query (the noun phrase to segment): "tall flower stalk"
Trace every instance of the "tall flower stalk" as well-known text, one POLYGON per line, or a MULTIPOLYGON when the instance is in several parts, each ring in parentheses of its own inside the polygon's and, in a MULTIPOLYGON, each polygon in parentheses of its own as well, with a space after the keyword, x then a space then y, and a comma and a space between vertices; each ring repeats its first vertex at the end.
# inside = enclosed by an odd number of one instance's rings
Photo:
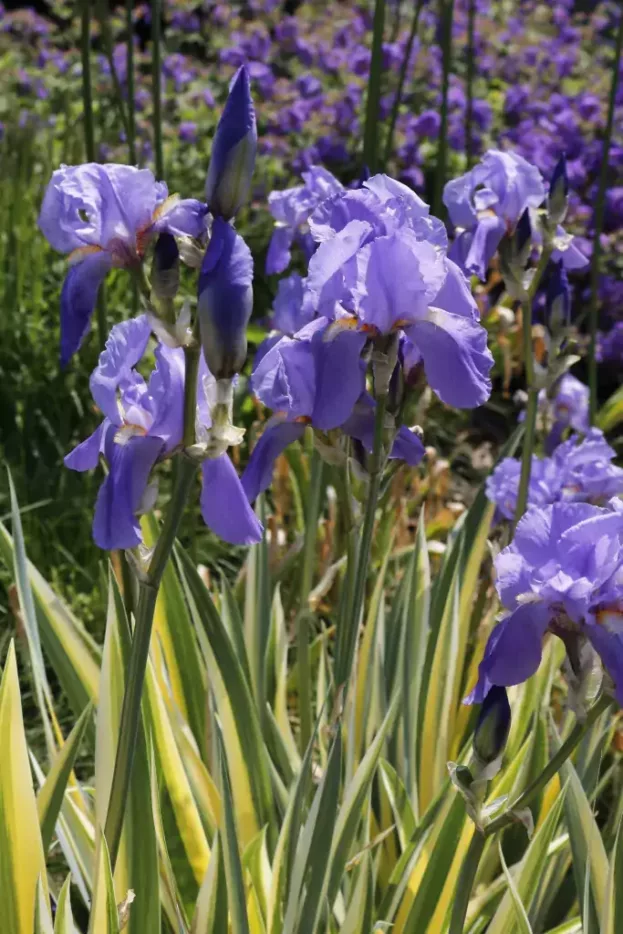
POLYGON ((452 66, 452 30, 454 7, 454 0, 439 0, 439 15, 441 35, 442 71, 441 103, 440 110, 441 118, 437 159, 434 183, 434 191, 432 205, 433 212, 439 217, 442 209, 442 197, 447 175, 449 113, 448 100, 450 77, 452 66))
POLYGON ((119 728, 118 741, 106 821, 104 830, 110 853, 111 866, 115 866, 118 854, 129 790, 141 712, 141 702, 152 632, 156 602, 161 581, 171 554, 197 470, 197 464, 184 453, 177 456, 176 484, 146 577, 139 581, 139 598, 119 728))
POLYGON ((128 127, 128 146, 130 162, 134 166, 137 162, 137 157, 135 141, 136 132, 135 129, 135 86, 134 63, 134 32, 133 15, 134 5, 132 0, 126 0, 126 18, 127 44, 126 48, 127 78, 128 127))
POLYGON ((466 64, 466 98, 465 121, 465 148, 467 169, 471 168, 474 160, 473 119, 475 63, 475 24, 476 0, 468 0, 468 6, 466 64))
POLYGON ((373 25, 372 50, 369 81, 368 80, 363 148, 363 164, 372 175, 377 171, 378 161, 378 141, 379 111, 383 70, 383 40, 385 20, 385 0, 375 0, 375 5, 373 25))
POLYGON ((420 15, 423 5, 423 0, 416 0, 413 11, 410 30, 402 60, 388 127, 385 146, 383 163, 386 167, 393 154, 395 131, 412 53, 417 33, 420 15))
POLYGON ((615 109, 623 42, 623 11, 619 10, 619 21, 612 69, 607 120, 603 143, 599 183, 595 205, 593 245, 591 264, 589 320, 590 324, 589 373, 590 401, 590 422, 594 424, 598 406, 598 389, 596 347, 597 338, 599 281, 601 250, 601 236, 603 228, 606 196, 608 181, 609 156, 614 124, 615 109))
POLYGON ((528 398, 526 410, 524 438, 522 452, 521 471, 514 522, 515 526, 524 514, 527 505, 533 452, 534 453, 539 390, 535 377, 534 354, 532 334, 532 309, 534 297, 551 256, 551 247, 545 247, 526 295, 522 302, 522 326, 524 370, 528 398))
MULTIPOLYGON (((95 162, 95 140, 90 56, 91 50, 91 0, 82 0, 81 13, 81 48, 82 82, 83 116, 85 143, 85 153, 88 162, 95 162)), ((97 312, 98 339, 100 350, 104 347, 108 330, 105 294, 103 288, 97 300, 97 312)))
POLYGON ((151 6, 151 40, 152 62, 152 89, 153 111, 154 153, 155 172, 158 178, 164 178, 164 163, 162 129, 162 85, 161 62, 161 28, 162 6, 161 0, 154 0, 151 6))

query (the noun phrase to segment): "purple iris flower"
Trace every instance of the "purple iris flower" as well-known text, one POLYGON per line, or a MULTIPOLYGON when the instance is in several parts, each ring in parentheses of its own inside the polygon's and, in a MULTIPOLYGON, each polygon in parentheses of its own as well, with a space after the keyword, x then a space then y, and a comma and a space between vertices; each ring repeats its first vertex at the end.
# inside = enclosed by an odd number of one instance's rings
MULTIPOLYGON (((443 223, 430 215, 428 206, 410 189, 385 175, 377 175, 365 181, 360 189, 342 192, 322 204, 310 218, 310 230, 319 247, 310 260, 306 286, 318 314, 334 320, 334 332, 349 329, 359 336, 361 348, 365 338, 404 333, 420 354, 429 384, 443 402, 461 408, 475 407, 488 399, 491 389, 489 374, 493 361, 475 302, 463 273, 446 255, 447 239, 443 223)), ((347 352, 360 352, 353 340, 347 352)))
MULTIPOLYGON (((545 442, 546 454, 551 455, 560 442, 567 428, 586 435, 589 428, 589 388, 571 374, 566 372, 557 382, 551 399, 545 390, 540 391, 538 401, 539 414, 543 424, 548 426, 549 430, 545 442)), ((521 413, 520 420, 525 419, 525 413, 521 413)))
MULTIPOLYGON (((486 494, 488 499, 497 505, 497 518, 513 519, 515 512, 521 472, 521 462, 514 458, 504 458, 495 468, 486 480, 486 494)), ((557 466, 550 458, 542 459, 533 455, 528 492, 528 505, 533 506, 546 506, 557 500, 560 490, 560 479, 557 466)))
POLYGON ((292 336, 313 319, 315 313, 311 303, 311 295, 305 291, 305 280, 297 273, 293 273, 279 281, 276 295, 273 305, 272 327, 284 335, 292 336))
POLYGON ((623 320, 615 323, 607 333, 599 333, 598 337, 597 358, 600 362, 608 362, 615 363, 622 367, 623 363, 623 320))
MULTIPOLYGON (((284 190, 272 192, 269 196, 269 206, 276 223, 269 246, 266 262, 266 273, 271 274, 279 274, 287 268, 291 259, 291 247, 295 237, 301 239, 307 236, 307 221, 314 210, 326 200, 344 190, 340 182, 327 170, 320 166, 311 165, 308 171, 301 173, 305 184, 284 190)), ((308 258, 314 245, 302 241, 307 246, 308 258)))
POLYGON ((206 181, 206 199, 211 213, 227 220, 233 218, 248 198, 255 162, 257 147, 257 131, 255 113, 250 91, 249 76, 246 66, 242 65, 232 80, 228 97, 215 134, 206 181))
POLYGON ((588 641, 601 658, 604 667, 614 682, 617 701, 623 704, 623 504, 614 498, 603 508, 586 503, 556 503, 543 509, 531 507, 518 524, 512 544, 495 558, 496 586, 501 602, 507 613, 490 635, 479 670, 478 682, 466 701, 480 703, 494 685, 507 687, 523 682, 536 672, 540 664, 543 639, 548 631, 560 637, 565 645, 571 669, 579 676, 583 648, 588 641))
POLYGON ((606 441, 602 431, 596 428, 590 428, 582 441, 578 444, 578 437, 574 435, 555 449, 552 459, 561 478, 562 494, 563 499, 577 501, 588 501, 598 505, 615 495, 623 493, 623 469, 613 464, 616 452, 606 441))
MULTIPOLYGON (((339 428, 346 434, 361 442, 369 452, 373 446, 375 401, 365 392, 365 369, 359 355, 367 337, 355 331, 345 331, 330 337, 331 322, 327 318, 318 317, 298 331, 293 337, 285 336, 271 346, 255 365, 251 381, 251 388, 262 402, 275 412, 254 450, 242 478, 242 483, 249 500, 253 500, 271 484, 274 461, 290 443, 302 438, 306 424, 324 432, 339 428)), ((420 438, 404 426, 399 429, 390 457, 403 459, 411 465, 417 465, 425 453, 420 438)))
POLYGON ((166 184, 155 180, 151 171, 123 165, 90 163, 78 166, 64 166, 54 172, 45 194, 39 218, 39 227, 53 248, 69 255, 70 267, 61 292, 61 364, 65 366, 88 332, 100 284, 112 267, 130 268, 140 265, 148 245, 159 233, 165 231, 175 236, 199 237, 204 233, 206 208, 200 201, 169 196, 166 184))
POLYGON ((448 255, 468 273, 478 275, 481 280, 485 279, 488 266, 504 234, 513 230, 526 209, 539 207, 545 199, 546 190, 539 170, 516 153, 489 150, 478 165, 464 175, 450 181, 445 186, 443 199, 453 224, 460 231, 448 255))
MULTIPOLYGON (((612 463, 616 453, 605 440, 603 432, 593 427, 580 442, 576 434, 555 448, 552 457, 541 458, 533 456, 528 493, 528 505, 542 507, 561 500, 569 501, 590 502, 597 505, 602 504, 616 494, 623 493, 623 470, 612 463)), ((497 466, 486 482, 486 493, 489 500, 495 503, 501 517, 512 519, 515 512, 521 469, 520 460, 505 457, 497 466)))
MULTIPOLYGON (((157 344, 155 351, 156 364, 147 383, 135 368, 146 350, 151 331, 147 316, 143 315, 114 326, 89 382, 93 398, 105 417, 94 433, 65 457, 65 465, 74 470, 83 471, 95 468, 103 454, 110 470, 98 493, 93 524, 93 537, 98 546, 106 550, 136 547, 143 541, 137 514, 154 504, 148 478, 156 462, 169 456, 182 443, 185 369, 184 350, 157 344)), ((202 462, 203 483, 201 509, 205 522, 220 537, 235 544, 250 544, 261 539, 261 527, 245 495, 234 467, 227 453, 202 462)), ((198 434, 207 432, 211 426, 210 399, 215 382, 202 360, 199 376, 197 422, 198 434)))

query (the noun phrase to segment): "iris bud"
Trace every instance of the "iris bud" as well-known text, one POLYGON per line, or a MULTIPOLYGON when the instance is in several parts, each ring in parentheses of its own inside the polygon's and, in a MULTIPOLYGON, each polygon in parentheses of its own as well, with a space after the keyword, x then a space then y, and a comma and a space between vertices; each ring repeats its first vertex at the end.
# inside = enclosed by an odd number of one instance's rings
POLYGON ((568 197, 569 187, 566 163, 566 158, 563 152, 554 170, 550 183, 549 195, 547 200, 548 218, 551 226, 554 227, 563 222, 566 216, 568 205, 568 197))
POLYGON ((250 250, 241 236, 222 218, 216 217, 212 227, 212 234, 200 272, 198 290, 198 314, 203 352, 208 367, 216 380, 232 378, 244 365, 247 350, 246 329, 253 307, 253 262, 250 250))
POLYGON ((480 769, 487 772, 487 777, 492 777, 497 771, 508 737, 511 720, 511 712, 505 688, 495 685, 490 688, 482 704, 473 739, 473 749, 476 761, 480 769))
POLYGON ((168 233, 161 233, 158 237, 154 250, 151 282, 153 295, 158 300, 172 300, 177 293, 179 286, 179 251, 174 236, 168 233))
POLYGON ((206 198, 210 212, 227 220, 233 218, 248 198, 255 161, 257 145, 257 133, 255 113, 250 91, 248 71, 243 64, 234 78, 215 134, 206 182, 206 198))
POLYGON ((546 295, 546 302, 547 312, 550 328, 554 333, 564 326, 569 324, 570 316, 570 289, 567 274, 561 260, 553 264, 546 295))
POLYGON ((532 237, 532 232, 529 209, 526 209, 522 214, 517 224, 513 238, 513 252, 515 261, 518 265, 525 266, 529 256, 532 245, 531 241, 532 237))

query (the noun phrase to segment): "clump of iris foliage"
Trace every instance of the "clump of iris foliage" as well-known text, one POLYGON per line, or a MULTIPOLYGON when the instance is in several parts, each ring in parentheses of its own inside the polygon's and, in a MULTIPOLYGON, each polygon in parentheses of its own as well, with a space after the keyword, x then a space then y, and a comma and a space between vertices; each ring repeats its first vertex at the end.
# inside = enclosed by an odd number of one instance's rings
POLYGON ((619 329, 599 338, 620 293, 617 167, 623 18, 607 3, 587 15, 570 5, 457 3, 376 3, 373 7, 260 4, 132 7, 118 13, 84 4, 76 21, 64 7, 4 14, 1 23, 13 82, 6 97, 1 159, 15 185, 3 184, 4 342, 2 349, 8 525, 0 523, 8 614, 0 689, 0 739, 10 752, 0 772, 0 895, 7 934, 158 934, 359 934, 363 932, 617 932, 622 926, 623 833, 618 709, 623 699, 623 476, 615 445, 623 398, 609 383, 619 329), (596 71, 589 88, 584 80, 589 53, 596 71))

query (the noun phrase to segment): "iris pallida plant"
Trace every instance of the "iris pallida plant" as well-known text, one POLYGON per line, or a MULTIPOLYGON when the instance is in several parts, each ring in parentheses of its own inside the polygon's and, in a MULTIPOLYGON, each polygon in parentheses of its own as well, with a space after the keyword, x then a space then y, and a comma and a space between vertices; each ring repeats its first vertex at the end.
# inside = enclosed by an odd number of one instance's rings
MULTIPOLYGON (((144 806, 170 922, 188 930, 160 825, 152 826, 157 789, 132 786, 136 774, 155 779, 149 756, 155 745, 183 845, 198 885, 194 930, 254 930, 280 933, 367 930, 375 921, 417 931, 422 917, 435 933, 452 909, 452 934, 461 930, 479 857, 492 833, 519 819, 530 826, 526 805, 553 773, 551 764, 539 771, 521 797, 486 800, 512 736, 507 687, 516 687, 537 671, 546 632, 560 634, 572 663, 591 644, 619 696, 617 616, 623 555, 617 505, 577 504, 573 516, 557 504, 522 518, 512 545, 496 557, 499 599, 508 611, 473 664, 455 672, 449 659, 467 646, 474 595, 492 509, 481 496, 453 542, 433 591, 423 517, 391 625, 384 625, 377 591, 365 606, 379 502, 390 463, 418 467, 425 454, 421 428, 405 424, 405 414, 424 380, 445 405, 472 409, 490 398, 493 360, 466 275, 462 247, 449 248, 445 227, 413 191, 381 172, 349 190, 314 166, 302 185, 270 200, 278 223, 269 261, 285 270, 294 240, 302 240, 308 259, 307 274, 282 287, 273 330, 251 365, 250 389, 271 414, 240 478, 228 451, 243 439, 233 417, 234 384, 247 359, 246 331, 252 309, 253 259, 234 222, 250 190, 258 134, 245 67, 236 75, 213 143, 204 201, 168 199, 166 188, 146 170, 94 165, 59 169, 46 192, 40 225, 52 243, 71 257, 62 299, 62 360, 65 364, 86 335, 100 282, 112 266, 127 268, 140 289, 145 311, 113 328, 90 381, 93 398, 104 418, 98 429, 65 458, 70 469, 92 470, 103 456, 108 469, 95 505, 93 533, 98 546, 129 552, 139 591, 133 628, 112 582, 102 676, 111 712, 119 699, 118 736, 106 751, 114 756, 97 816, 96 893, 115 918, 133 914, 128 901, 111 907, 111 878, 127 864, 121 846, 123 827, 144 806), (252 503, 271 486, 275 458, 312 429, 314 446, 303 540, 301 594, 295 621, 298 744, 288 708, 288 637, 278 589, 267 600, 266 544, 252 503), (315 707, 308 622, 325 463, 339 472, 350 516, 345 576, 333 651, 322 643, 315 707), (245 621, 231 592, 222 594, 219 613, 191 560, 174 543, 198 472, 202 474, 201 512, 207 525, 226 542, 256 546, 247 560, 245 621), (420 878, 419 846, 431 828, 471 839, 461 799, 444 797, 449 745, 461 761, 450 769, 476 827, 459 881, 452 834, 439 851, 454 869, 450 889, 423 905, 414 880, 420 878), (388 762, 378 790, 397 822, 380 817, 380 840, 358 830, 386 740, 399 770, 388 762), (163 663, 150 666, 150 642, 160 587, 179 613, 185 649, 170 653, 178 635, 172 618, 161 642, 163 663), (395 832, 402 854, 391 859, 373 920, 370 851, 395 832), (150 523, 159 463, 176 459, 175 486, 160 530, 150 523), (196 312, 178 298, 180 261, 198 269, 196 312), (467 701, 482 704, 470 754, 462 749, 468 715, 455 702, 476 681, 467 701), (189 730, 157 691, 183 688, 189 730), (447 734, 432 751, 423 739, 441 722, 447 734), (305 818, 316 750, 318 788, 305 818), (167 755, 168 738, 180 752, 179 776, 167 755), (346 706, 355 725, 350 745, 341 719, 346 706), (347 873, 361 863, 352 900, 347 873), (145 354, 152 345, 155 364, 145 380, 145 354), (351 494, 355 483, 363 492, 359 517, 351 494), (205 763, 219 763, 218 787, 205 763), (543 546, 536 558, 521 536, 543 546), (343 775, 349 789, 337 814, 343 775), (192 685, 184 677, 185 664, 197 675, 192 685), (147 730, 140 712, 143 699, 149 714, 147 730)), ((542 211, 544 192, 534 171, 494 151, 476 176, 462 180, 460 199, 472 199, 469 254, 482 249, 481 269, 497 246, 508 251, 509 286, 523 292, 533 229, 526 208, 542 211)), ((561 211, 556 180, 542 222, 542 257, 572 249, 557 226, 561 211)), ((586 726, 610 703, 611 684, 584 714, 586 726)), ((560 747, 555 767, 564 763, 586 727, 580 727, 560 747)), ((15 697, 13 668, 4 682, 15 697)))

